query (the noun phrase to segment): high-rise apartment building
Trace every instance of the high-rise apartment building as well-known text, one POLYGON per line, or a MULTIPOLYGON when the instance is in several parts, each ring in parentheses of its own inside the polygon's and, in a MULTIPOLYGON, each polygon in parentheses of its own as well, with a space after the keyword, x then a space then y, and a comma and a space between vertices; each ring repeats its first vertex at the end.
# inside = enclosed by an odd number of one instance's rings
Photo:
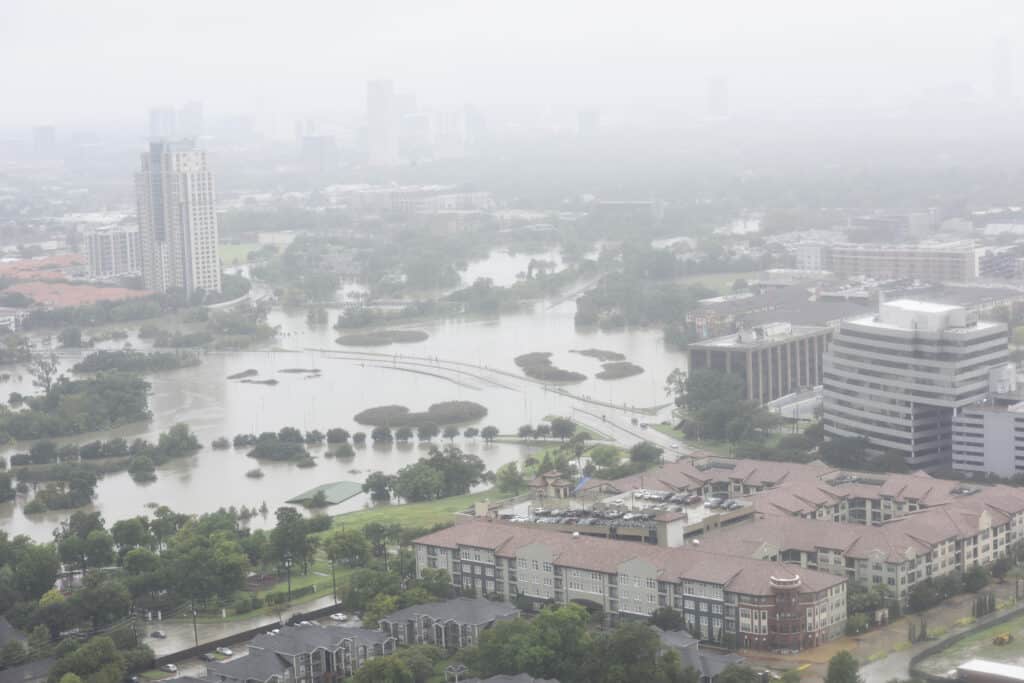
POLYGON ((90 229, 83 234, 83 250, 86 257, 89 277, 95 279, 109 278, 137 274, 141 267, 139 232, 137 226, 126 226, 110 225, 90 229))
POLYGON ((880 304, 878 313, 844 320, 824 356, 824 423, 827 436, 866 437, 875 449, 900 452, 911 467, 943 465, 951 461, 954 417, 965 407, 976 402, 990 392, 990 370, 1009 361, 1007 325, 977 320, 977 315, 961 307, 902 299, 880 304))
POLYGON ((399 161, 399 120, 398 109, 393 82, 389 80, 368 81, 367 90, 367 123, 368 163, 372 166, 390 166, 397 165, 399 161))
POLYGON ((135 175, 144 284, 147 289, 163 292, 173 288, 182 288, 190 294, 197 290, 220 291, 221 282, 214 180, 207 163, 206 151, 196 148, 194 141, 173 142, 160 140, 151 142, 149 151, 142 155, 141 171, 135 175))

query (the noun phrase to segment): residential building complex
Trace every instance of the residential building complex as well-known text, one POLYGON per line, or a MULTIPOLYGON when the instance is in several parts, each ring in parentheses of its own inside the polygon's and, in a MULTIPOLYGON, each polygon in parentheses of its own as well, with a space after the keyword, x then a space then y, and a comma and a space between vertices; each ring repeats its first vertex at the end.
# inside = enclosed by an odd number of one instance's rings
POLYGON ((880 304, 878 313, 844 320, 824 356, 824 423, 827 436, 866 437, 875 449, 900 452, 911 467, 947 465, 951 460, 954 416, 989 393, 992 370, 1009 361, 1007 325, 982 321, 962 307, 902 299, 880 304))
POLYGON ((103 279, 138 274, 141 268, 139 229, 134 226, 122 226, 110 225, 87 230, 83 235, 83 248, 86 259, 88 276, 93 279, 103 279))
POLYGON ((218 229, 213 175, 208 166, 206 152, 196 147, 193 141, 175 142, 160 140, 150 143, 149 151, 142 155, 141 171, 136 174, 136 185, 143 280, 147 289, 161 293, 179 287, 190 294, 198 290, 218 293, 221 288, 221 274, 218 247, 218 229))
POLYGON ((924 242, 908 245, 884 244, 835 244, 823 247, 824 251, 819 260, 805 258, 800 262, 829 270, 842 277, 866 276, 876 278, 910 278, 928 281, 971 281, 977 276, 977 261, 973 242, 966 241, 944 243, 924 242))
POLYGON ((519 616, 519 610, 509 603, 497 602, 483 598, 458 597, 448 601, 415 605, 397 611, 388 615, 380 620, 380 629, 401 645, 430 644, 445 649, 459 649, 477 644, 481 633, 498 621, 514 619, 519 616))
POLYGON ((834 331, 829 327, 795 326, 785 323, 771 323, 741 329, 738 333, 692 344, 688 348, 688 367, 690 372, 702 369, 713 369, 740 377, 745 387, 745 399, 763 404, 784 396, 822 383, 822 358, 834 331))
POLYGON ((258 636, 250 642, 247 654, 229 661, 208 663, 206 680, 218 683, 319 683, 351 675, 370 659, 392 653, 397 645, 395 639, 379 631, 337 626, 312 625, 287 626, 273 632, 258 636))
POLYGON ((487 521, 468 521, 414 540, 418 575, 427 567, 448 570, 455 586, 508 600, 523 598, 538 603, 551 601, 562 604, 575 601, 600 606, 611 622, 632 618, 645 618, 662 606, 680 611, 687 629, 704 639, 740 647, 800 649, 817 645, 842 635, 846 618, 846 578, 810 569, 797 571, 781 563, 709 553, 689 548, 669 548, 546 531, 526 525, 487 521))

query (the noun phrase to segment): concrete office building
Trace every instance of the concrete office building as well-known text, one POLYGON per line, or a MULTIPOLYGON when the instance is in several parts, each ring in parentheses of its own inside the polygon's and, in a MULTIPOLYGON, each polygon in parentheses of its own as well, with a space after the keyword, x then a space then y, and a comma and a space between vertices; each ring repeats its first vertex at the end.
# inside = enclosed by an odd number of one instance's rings
POLYGON ((1008 362, 1008 333, 1006 324, 980 321, 963 307, 903 299, 880 304, 878 313, 844 320, 824 356, 824 423, 827 436, 867 437, 876 449, 900 452, 911 467, 945 465, 951 461, 954 417, 965 407, 982 399, 990 390, 990 370, 1008 362))
POLYGON ((771 323, 742 329, 737 333, 690 345, 688 351, 690 373, 708 367, 741 377, 746 387, 746 399, 763 404, 794 392, 821 384, 823 377, 822 358, 834 331, 831 327, 817 326, 794 326, 787 323, 771 323))
POLYGON ((136 174, 136 179, 142 270, 145 288, 159 292, 180 287, 190 294, 199 289, 220 292, 221 280, 214 180, 207 163, 206 151, 196 148, 194 141, 173 142, 160 140, 151 142, 149 151, 142 155, 140 172, 136 174))
POLYGON ((823 258, 825 268, 842 277, 868 276, 875 278, 910 278, 929 281, 968 281, 977 277, 975 249, 971 242, 935 243, 923 242, 918 244, 908 245, 882 244, 839 244, 829 246, 823 258))
POLYGON ((399 164, 399 117, 393 81, 388 80, 375 80, 367 83, 367 123, 368 165, 373 166, 391 166, 399 164))
POLYGON ((126 276, 139 273, 141 266, 139 232, 137 226, 122 226, 110 225, 89 229, 83 235, 83 249, 87 262, 88 276, 93 279, 99 279, 126 276))
POLYGON ((1024 472, 1024 401, 1017 390, 1016 372, 1012 363, 993 369, 990 373, 990 394, 978 403, 963 408, 954 419, 953 430, 953 469, 983 474, 990 473, 1009 478, 1024 472))

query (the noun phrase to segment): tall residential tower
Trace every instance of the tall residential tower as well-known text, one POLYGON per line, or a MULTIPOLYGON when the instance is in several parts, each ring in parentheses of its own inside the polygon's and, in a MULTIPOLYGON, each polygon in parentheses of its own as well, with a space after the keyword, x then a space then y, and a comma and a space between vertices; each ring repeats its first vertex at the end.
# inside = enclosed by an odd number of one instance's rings
POLYGON ((190 294, 197 290, 220 291, 221 281, 214 181, 207 164, 206 151, 196 148, 194 141, 159 141, 150 142, 149 151, 143 154, 140 172, 136 174, 136 185, 143 280, 146 288, 158 292, 180 287, 190 294))

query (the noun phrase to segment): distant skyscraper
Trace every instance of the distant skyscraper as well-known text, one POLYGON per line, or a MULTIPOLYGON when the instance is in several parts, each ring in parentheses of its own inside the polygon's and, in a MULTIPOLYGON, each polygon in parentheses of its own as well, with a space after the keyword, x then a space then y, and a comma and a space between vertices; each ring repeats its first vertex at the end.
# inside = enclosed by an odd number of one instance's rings
POLYGON ((1006 38, 1001 38, 995 43, 993 55, 993 99, 1000 104, 1009 104, 1013 97, 1013 58, 1011 45, 1006 38))
POLYGON ((190 101, 183 106, 179 112, 177 118, 177 135, 183 138, 200 138, 203 134, 204 122, 203 103, 196 101, 190 101))
POLYGON ((207 164, 206 152, 196 147, 194 141, 173 142, 155 139, 141 158, 141 171, 135 175, 144 285, 148 289, 160 292, 182 287, 189 295, 197 290, 220 291, 221 281, 214 181, 207 164))
POLYGON ((708 91, 708 112, 710 117, 716 119, 726 119, 729 115, 729 99, 728 82, 726 78, 721 76, 716 76, 710 80, 708 91))
POLYGON ((393 82, 387 79, 367 82, 368 162, 370 166, 395 166, 399 160, 399 118, 393 82))
POLYGON ((33 150, 37 156, 48 156, 54 153, 56 148, 56 131, 54 126, 50 125, 42 125, 33 128, 33 150))
POLYGON ((149 115, 149 132, 150 138, 154 140, 167 139, 174 139, 177 135, 177 115, 175 109, 169 106, 162 106, 150 110, 149 115))

